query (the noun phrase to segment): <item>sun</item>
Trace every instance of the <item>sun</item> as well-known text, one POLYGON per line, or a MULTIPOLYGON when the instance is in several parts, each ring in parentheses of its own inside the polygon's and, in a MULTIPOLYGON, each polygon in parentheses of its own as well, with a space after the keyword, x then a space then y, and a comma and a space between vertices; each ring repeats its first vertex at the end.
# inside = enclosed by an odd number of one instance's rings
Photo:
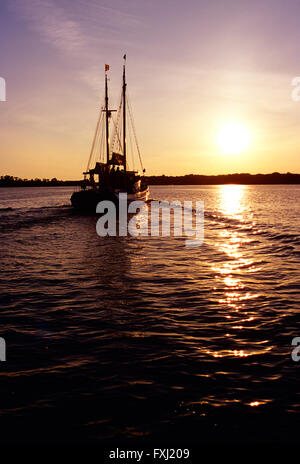
POLYGON ((248 129, 244 125, 239 123, 234 122, 226 124, 222 127, 217 136, 218 144, 220 149, 223 154, 233 155, 242 153, 246 150, 249 145, 250 139, 250 133, 248 129))

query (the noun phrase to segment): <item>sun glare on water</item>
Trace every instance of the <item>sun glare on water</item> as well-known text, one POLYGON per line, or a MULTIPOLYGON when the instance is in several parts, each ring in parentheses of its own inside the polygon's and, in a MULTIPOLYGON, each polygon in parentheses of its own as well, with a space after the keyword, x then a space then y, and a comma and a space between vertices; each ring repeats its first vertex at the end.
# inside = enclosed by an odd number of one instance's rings
POLYGON ((239 154, 243 153, 248 147, 250 142, 250 132, 246 127, 239 123, 229 123, 222 127, 217 135, 218 144, 222 154, 232 155, 239 154))

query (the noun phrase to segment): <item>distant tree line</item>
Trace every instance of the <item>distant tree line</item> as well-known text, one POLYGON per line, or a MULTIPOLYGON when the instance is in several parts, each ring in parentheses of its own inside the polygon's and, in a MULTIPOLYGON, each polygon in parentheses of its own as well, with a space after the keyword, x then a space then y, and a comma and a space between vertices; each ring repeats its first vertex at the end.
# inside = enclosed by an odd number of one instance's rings
POLYGON ((0 187, 18 187, 18 186, 22 187, 26 186, 30 187, 37 186, 68 186, 79 185, 81 181, 65 181, 59 180, 55 178, 49 179, 45 178, 41 179, 37 178, 31 179, 24 179, 8 175, 3 175, 5 176, 0 176, 0 187))
POLYGON ((239 173, 223 175, 212 175, 214 176, 192 174, 181 176, 167 176, 163 175, 159 176, 148 176, 146 177, 148 184, 153 185, 209 185, 232 184, 300 184, 300 174, 294 174, 289 172, 284 174, 282 173, 275 172, 271 174, 257 174, 239 173))
MULTIPOLYGON (((271 174, 257 174, 239 173, 223 175, 216 175, 212 176, 192 174, 181 176, 168 176, 164 175, 156 176, 144 176, 149 185, 210 185, 233 184, 300 184, 300 174, 294 174, 289 172, 284 174, 282 173, 275 172, 271 174)), ((0 176, 0 187, 22 187, 26 186, 30 187, 37 186, 71 186, 80 185, 82 181, 67 181, 59 180, 55 178, 49 179, 44 178, 42 179, 37 178, 33 179, 24 179, 8 175, 0 176)))

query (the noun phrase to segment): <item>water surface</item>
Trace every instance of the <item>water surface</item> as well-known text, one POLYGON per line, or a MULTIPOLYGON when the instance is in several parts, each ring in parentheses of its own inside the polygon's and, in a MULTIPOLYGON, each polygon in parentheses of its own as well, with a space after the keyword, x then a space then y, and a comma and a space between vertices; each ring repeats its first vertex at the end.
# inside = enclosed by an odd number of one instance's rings
POLYGON ((1 319, 0 334, 7 342, 7 361, 0 363, 1 388, 0 403, 1 442, 46 442, 107 443, 110 439, 116 442, 163 443, 284 442, 297 440, 299 401, 299 365, 291 360, 291 340, 299 335, 300 186, 228 186, 151 186, 152 197, 157 199, 205 201, 205 241, 200 248, 187 248, 184 237, 98 237, 95 228, 97 217, 76 215, 68 205, 72 189, 64 187, 0 189, 1 287, 1 319))

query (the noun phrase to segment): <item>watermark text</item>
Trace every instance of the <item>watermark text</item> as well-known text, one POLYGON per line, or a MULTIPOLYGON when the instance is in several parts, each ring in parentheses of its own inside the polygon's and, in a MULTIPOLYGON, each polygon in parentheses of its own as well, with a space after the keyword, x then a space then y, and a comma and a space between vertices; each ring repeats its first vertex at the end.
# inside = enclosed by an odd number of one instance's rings
POLYGON ((197 247, 203 245, 204 235, 204 203, 201 201, 196 201, 194 205, 192 201, 184 201, 183 203, 177 200, 171 202, 153 200, 147 203, 141 200, 132 201, 128 203, 126 193, 119 193, 119 201, 117 205, 113 201, 105 200, 98 203, 96 210, 101 216, 98 220, 96 226, 97 234, 102 237, 107 236, 151 236, 155 237, 159 236, 166 237, 170 236, 181 237, 190 237, 185 239, 185 246, 190 247, 197 247))
POLYGON ((4 102, 5 100, 6 102, 6 82, 4 78, 2 77, 0 77, 0 101, 4 102))
POLYGON ((4 338, 2 337, 0 337, 0 362, 2 361, 6 361, 6 343, 4 338))
POLYGON ((299 362, 300 360, 300 337, 294 337, 292 341, 292 346, 296 346, 295 347, 292 351, 291 356, 293 361, 295 362, 299 362))

